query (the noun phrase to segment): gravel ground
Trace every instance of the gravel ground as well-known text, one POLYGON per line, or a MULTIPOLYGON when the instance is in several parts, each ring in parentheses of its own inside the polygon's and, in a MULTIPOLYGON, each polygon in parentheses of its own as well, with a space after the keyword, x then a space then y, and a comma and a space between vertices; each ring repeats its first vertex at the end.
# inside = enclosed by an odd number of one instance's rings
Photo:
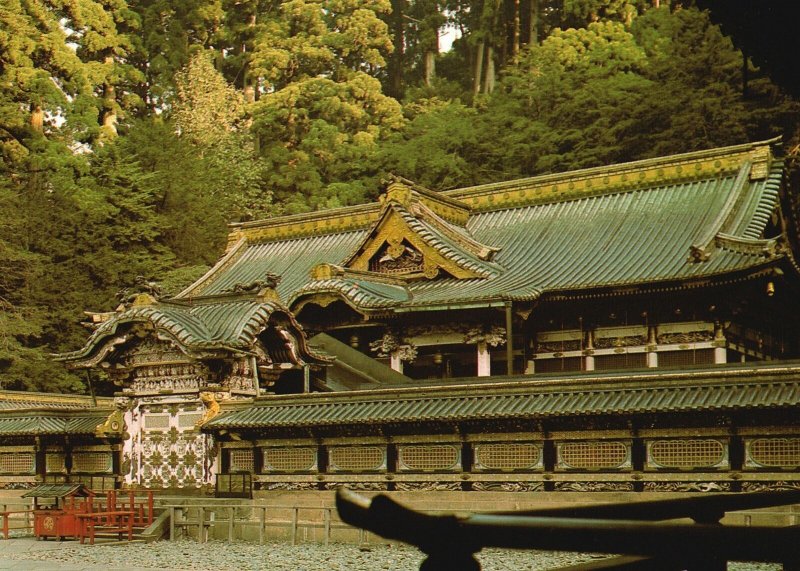
MULTIPOLYGON (((101 565, 111 568, 127 568, 131 567, 199 571, 257 570, 268 569, 272 571, 416 571, 423 557, 416 548, 394 545, 373 545, 363 548, 347 544, 302 544, 295 546, 285 543, 268 543, 263 545, 241 542, 231 543, 216 540, 202 545, 188 539, 172 542, 164 541, 148 544, 82 546, 78 544, 66 543, 56 550, 3 553, 0 547, 0 555, 10 559, 33 560, 45 560, 58 563, 87 565, 101 565)), ((601 556, 585 554, 487 549, 478 555, 483 571, 528 571, 552 569, 595 559, 601 556)), ((771 571, 780 569, 779 565, 731 563, 728 570, 743 571, 771 571)))

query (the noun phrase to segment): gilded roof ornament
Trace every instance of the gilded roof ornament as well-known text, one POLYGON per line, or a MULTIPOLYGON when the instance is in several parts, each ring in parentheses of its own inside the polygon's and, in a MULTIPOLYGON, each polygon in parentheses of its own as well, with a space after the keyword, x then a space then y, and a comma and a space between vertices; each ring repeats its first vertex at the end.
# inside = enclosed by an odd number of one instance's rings
POLYGON ((200 398, 205 410, 203 415, 195 424, 195 429, 199 429, 207 422, 219 415, 220 411, 220 406, 217 398, 217 394, 211 391, 204 391, 200 393, 200 398))
POLYGON ((280 298, 276 290, 277 286, 282 277, 268 272, 260 279, 247 282, 237 282, 231 287, 226 289, 221 293, 246 294, 255 294, 260 300, 269 301, 280 302, 280 298))
POLYGON ((116 296, 120 304, 116 311, 123 311, 129 307, 137 307, 153 305, 158 301, 162 294, 162 290, 157 282, 149 280, 142 275, 136 277, 133 285, 125 288, 117 292, 116 296))
POLYGON ((98 438, 119 437, 123 434, 126 428, 124 417, 125 413, 128 409, 129 403, 129 399, 125 398, 116 398, 114 403, 115 405, 115 411, 111 412, 104 422, 98 425, 95 429, 95 434, 98 438))

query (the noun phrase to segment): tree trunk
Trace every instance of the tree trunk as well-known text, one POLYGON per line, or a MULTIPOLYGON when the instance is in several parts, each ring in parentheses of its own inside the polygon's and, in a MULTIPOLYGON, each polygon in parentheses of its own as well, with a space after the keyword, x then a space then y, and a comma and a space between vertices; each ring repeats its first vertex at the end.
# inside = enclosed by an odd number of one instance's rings
POLYGON ((741 50, 742 54, 742 96, 745 100, 748 96, 749 73, 748 64, 748 55, 747 46, 743 45, 741 50))
POLYGON ((515 58, 519 54, 520 46, 520 0, 514 0, 513 32, 512 51, 512 58, 515 58))
POLYGON ((435 64, 436 52, 430 50, 425 52, 424 63, 424 81, 426 86, 430 87, 435 76, 435 64))
POLYGON ((530 0, 530 9, 529 16, 530 14, 529 29, 529 45, 537 45, 539 42, 539 29, 540 25, 539 18, 540 20, 539 9, 539 0, 530 0))
POLYGON ((476 50, 475 71, 473 85, 473 94, 476 95, 480 92, 483 71, 484 49, 484 42, 480 41, 477 45, 476 50))
MULTIPOLYGON (((245 103, 250 104, 255 102, 257 78, 251 76, 249 72, 250 62, 250 58, 246 56, 244 65, 243 66, 243 91, 245 103)), ((252 30, 256 25, 256 14, 254 13, 250 15, 248 22, 248 28, 252 30)), ((242 52, 245 53, 247 49, 244 43, 242 47, 242 52)))
POLYGON ((404 71, 405 25, 404 16, 405 0, 392 0, 391 4, 392 10, 392 15, 391 24, 393 35, 393 45, 394 49, 389 62, 389 74, 390 80, 389 91, 389 95, 398 99, 402 98, 404 89, 404 71))
POLYGON ((492 46, 487 46, 486 53, 486 71, 484 83, 484 93, 489 94, 493 92, 495 84, 495 72, 494 55, 492 46))

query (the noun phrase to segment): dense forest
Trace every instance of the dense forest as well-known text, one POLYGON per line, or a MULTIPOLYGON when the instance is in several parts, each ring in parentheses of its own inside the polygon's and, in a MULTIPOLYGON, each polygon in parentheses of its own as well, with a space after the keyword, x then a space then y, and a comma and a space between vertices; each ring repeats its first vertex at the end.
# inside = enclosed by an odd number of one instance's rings
POLYGON ((139 276, 157 281, 165 296, 174 293, 207 270, 223 249, 227 222, 354 204, 374 199, 385 173, 394 172, 437 190, 783 136, 787 146, 796 144, 800 106, 735 46, 707 14, 689 1, 641 0, 3 0, 0 13, 0 388, 83 392, 87 381, 50 360, 48 354, 79 348, 89 332, 80 325, 85 310, 112 311, 139 276), (440 50, 441 36, 456 37, 448 51, 440 50))

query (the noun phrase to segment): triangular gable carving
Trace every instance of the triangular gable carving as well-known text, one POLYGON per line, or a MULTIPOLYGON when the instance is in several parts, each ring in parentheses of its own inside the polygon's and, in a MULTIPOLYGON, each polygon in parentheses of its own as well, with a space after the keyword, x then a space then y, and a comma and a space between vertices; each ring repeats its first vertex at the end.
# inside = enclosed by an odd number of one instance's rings
POLYGON ((389 184, 385 193, 381 198, 384 205, 380 217, 363 243, 342 265, 347 269, 394 276, 405 279, 434 278, 438 276, 445 276, 464 279, 489 277, 497 273, 497 268, 489 262, 498 249, 478 243, 470 237, 464 226, 468 218, 468 209, 464 205, 402 179, 395 178, 389 184))

